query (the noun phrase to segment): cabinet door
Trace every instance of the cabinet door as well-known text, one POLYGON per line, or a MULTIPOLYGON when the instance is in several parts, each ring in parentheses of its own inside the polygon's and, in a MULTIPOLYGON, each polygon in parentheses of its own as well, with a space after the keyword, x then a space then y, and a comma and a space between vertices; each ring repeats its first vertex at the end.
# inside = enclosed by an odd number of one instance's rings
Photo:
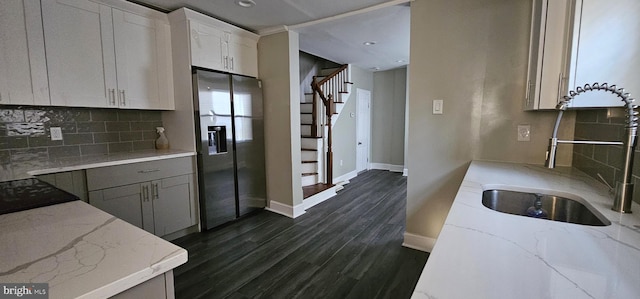
POLYGON ((114 107, 118 105, 114 99, 116 85, 115 61, 111 7, 84 0, 48 0, 42 2, 42 12, 51 100, 51 105, 68 106, 99 107, 114 107))
POLYGON ((153 181, 151 182, 152 190, 154 218, 155 220, 155 234, 161 236, 184 229, 196 224, 195 206, 195 187, 193 183, 193 174, 190 174, 153 181))
POLYGON ((217 70, 226 70, 223 48, 226 53, 227 46, 225 40, 225 34, 222 30, 195 22, 190 20, 191 52, 192 65, 217 70))
MULTIPOLYGON (((602 83, 615 84, 636 96, 640 94, 640 44, 640 36, 636 31, 640 26, 640 0, 612 0, 608 1, 596 0, 583 0, 578 2, 576 10, 580 14, 577 19, 581 21, 575 25, 578 33, 574 64, 572 69, 575 73, 574 78, 570 84, 571 89, 596 82, 602 83)), ((601 107, 622 106, 623 102, 612 94, 604 92, 587 92, 575 98, 571 103, 571 107, 601 107)))
POLYGON ((153 212, 152 203, 150 197, 151 191, 149 182, 142 184, 134 184, 89 192, 89 203, 94 206, 133 225, 146 230, 151 233, 154 233, 153 216, 153 212))
POLYGON ((228 66, 230 72, 254 77, 258 76, 257 64, 258 66, 257 57, 257 43, 255 40, 236 35, 230 35, 228 46, 229 57, 228 66))
POLYGON ((173 87, 171 57, 170 32, 169 25, 157 20, 116 9, 112 9, 115 39, 115 47, 118 90, 117 92, 118 106, 122 108, 147 109, 173 109, 173 87))
POLYGON ((528 84, 532 85, 528 87, 527 102, 524 107, 529 110, 546 109, 554 109, 557 104, 567 91, 567 80, 569 68, 569 56, 571 48, 572 6, 572 0, 543 0, 534 2, 533 26, 539 26, 539 33, 537 28, 532 30, 532 36, 538 36, 537 40, 532 39, 530 51, 530 63, 528 84))
POLYGON ((0 104, 50 105, 46 68, 40 1, 36 0, 2 0, 0 4, 0 104))

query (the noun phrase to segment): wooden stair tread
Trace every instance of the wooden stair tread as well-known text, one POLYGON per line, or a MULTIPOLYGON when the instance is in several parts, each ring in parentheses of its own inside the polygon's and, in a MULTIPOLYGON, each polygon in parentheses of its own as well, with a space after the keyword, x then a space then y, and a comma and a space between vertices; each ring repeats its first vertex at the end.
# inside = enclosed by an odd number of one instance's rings
POLYGON ((348 82, 346 81, 343 83, 348 84, 355 84, 352 82, 348 82))
POLYGON ((313 95, 313 93, 304 93, 304 95, 313 95))
POLYGON ((307 164, 318 163, 318 161, 304 161, 304 160, 300 163, 307 164))
POLYGON ((308 198, 316 194, 329 189, 333 187, 334 185, 325 184, 323 183, 307 186, 302 187, 303 191, 303 196, 304 198, 308 198))
POLYGON ((302 176, 311 176, 319 174, 317 172, 315 173, 302 173, 302 176))
POLYGON ((339 91, 340 94, 346 94, 349 92, 345 91, 339 91))
POLYGON ((316 139, 320 139, 323 137, 317 137, 309 135, 301 135, 302 138, 311 138, 316 139))
POLYGON ((301 151, 319 151, 317 149, 303 148, 301 148, 301 151))
POLYGON ((311 112, 302 112, 299 114, 314 114, 311 112))

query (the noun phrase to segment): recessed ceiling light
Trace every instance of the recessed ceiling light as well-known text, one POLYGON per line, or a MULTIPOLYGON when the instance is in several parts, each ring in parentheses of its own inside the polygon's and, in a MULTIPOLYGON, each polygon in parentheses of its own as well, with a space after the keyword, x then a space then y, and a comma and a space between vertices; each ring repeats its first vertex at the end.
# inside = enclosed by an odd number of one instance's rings
POLYGON ((366 46, 376 45, 375 44, 377 43, 374 41, 369 41, 362 43, 366 46))
POLYGON ((236 0, 235 3, 240 6, 245 8, 249 8, 254 6, 257 4, 252 0, 236 0))
POLYGON ((401 59, 400 60, 396 60, 397 63, 403 63, 406 61, 401 59))

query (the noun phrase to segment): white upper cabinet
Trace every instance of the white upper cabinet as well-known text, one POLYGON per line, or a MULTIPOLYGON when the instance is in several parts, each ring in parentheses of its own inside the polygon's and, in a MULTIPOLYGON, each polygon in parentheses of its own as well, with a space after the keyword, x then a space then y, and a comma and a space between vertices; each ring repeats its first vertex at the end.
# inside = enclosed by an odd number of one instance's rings
POLYGON ((173 86, 169 24, 158 20, 119 10, 112 9, 115 37, 115 52, 119 107, 138 109, 174 109, 173 92, 173 86))
POLYGON ((0 5, 0 104, 50 105, 45 56, 40 1, 36 0, 1 0, 0 5))
MULTIPOLYGON (((142 7, 143 14, 132 13, 105 5, 85 0, 51 0, 42 2, 42 10, 51 100, 51 105, 64 106, 128 108, 133 109, 174 109, 170 37, 168 22, 163 22, 152 16, 143 15, 149 10, 142 7)), ((155 11, 147 14, 160 14, 155 11)))
POLYGON ((257 44, 255 40, 238 35, 231 35, 230 33, 228 41, 228 60, 230 72, 247 75, 254 77, 258 77, 258 71, 257 67, 258 63, 257 58, 257 44))
POLYGON ((105 107, 116 107, 115 94, 117 87, 115 67, 115 59, 111 7, 84 0, 50 0, 42 2, 42 10, 51 100, 51 105, 62 106, 105 107))
POLYGON ((531 33, 527 87, 525 98, 525 110, 554 109, 561 98, 566 92, 566 83, 568 72, 568 55, 570 48, 572 20, 572 0, 534 0, 531 33))
POLYGON ((226 49, 225 34, 222 30, 193 21, 190 21, 190 37, 191 51, 192 65, 217 70, 225 70, 224 57, 226 57, 226 49), (223 54, 223 48, 225 48, 225 52, 223 54))
POLYGON ((188 45, 182 45, 183 36, 174 38, 181 41, 178 45, 189 51, 191 65, 226 72, 254 77, 258 77, 257 49, 258 35, 188 9, 182 8, 169 14, 170 19, 174 34, 179 35, 186 35, 189 39, 188 45))
MULTIPOLYGON (((636 97, 640 96, 640 35, 638 31, 640 27, 640 1, 636 0, 582 0, 576 2, 576 25, 574 29, 574 46, 571 64, 571 71, 573 75, 569 83, 569 90, 595 82, 602 83, 615 84, 636 97)), ((581 94, 571 102, 571 107, 600 107, 623 106, 623 101, 610 93, 598 91, 581 94)))
MULTIPOLYGON (((525 97, 525 110, 554 109, 559 101, 571 91, 586 84, 601 83, 615 84, 636 95, 640 94, 640 73, 636 70, 640 69, 640 36, 636 32, 640 25, 640 0, 533 0, 533 8, 527 89, 525 97)), ((569 104, 570 108, 623 106, 623 102, 612 94, 602 91, 591 91, 579 95, 569 104)))

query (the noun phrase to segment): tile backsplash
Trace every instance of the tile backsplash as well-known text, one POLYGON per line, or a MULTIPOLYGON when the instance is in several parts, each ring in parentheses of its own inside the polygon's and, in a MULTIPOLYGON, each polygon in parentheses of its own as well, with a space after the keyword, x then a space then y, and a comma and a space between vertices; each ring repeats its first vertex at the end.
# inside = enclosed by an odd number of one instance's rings
POLYGON ((18 162, 36 159, 41 160, 73 157, 150 149, 154 149, 154 142, 157 136, 155 127, 162 126, 161 111, 76 108, 57 107, 19 106, 6 106, 0 105, 0 163, 18 162), (55 141, 51 140, 50 127, 61 127, 63 140, 55 141))
MULTIPOLYGON (((624 148, 620 146, 590 145, 574 145, 572 166, 599 180, 596 174, 600 174, 611 186, 615 187, 616 182, 621 180, 623 167, 623 160, 624 148)), ((622 108, 614 108, 609 110, 605 109, 581 110, 577 111, 575 129, 575 140, 581 140, 614 141, 621 141, 626 139, 625 125, 626 120, 622 112, 622 108)), ((636 146, 635 159, 633 169, 634 197, 634 201, 640 203, 640 152, 636 146)))

